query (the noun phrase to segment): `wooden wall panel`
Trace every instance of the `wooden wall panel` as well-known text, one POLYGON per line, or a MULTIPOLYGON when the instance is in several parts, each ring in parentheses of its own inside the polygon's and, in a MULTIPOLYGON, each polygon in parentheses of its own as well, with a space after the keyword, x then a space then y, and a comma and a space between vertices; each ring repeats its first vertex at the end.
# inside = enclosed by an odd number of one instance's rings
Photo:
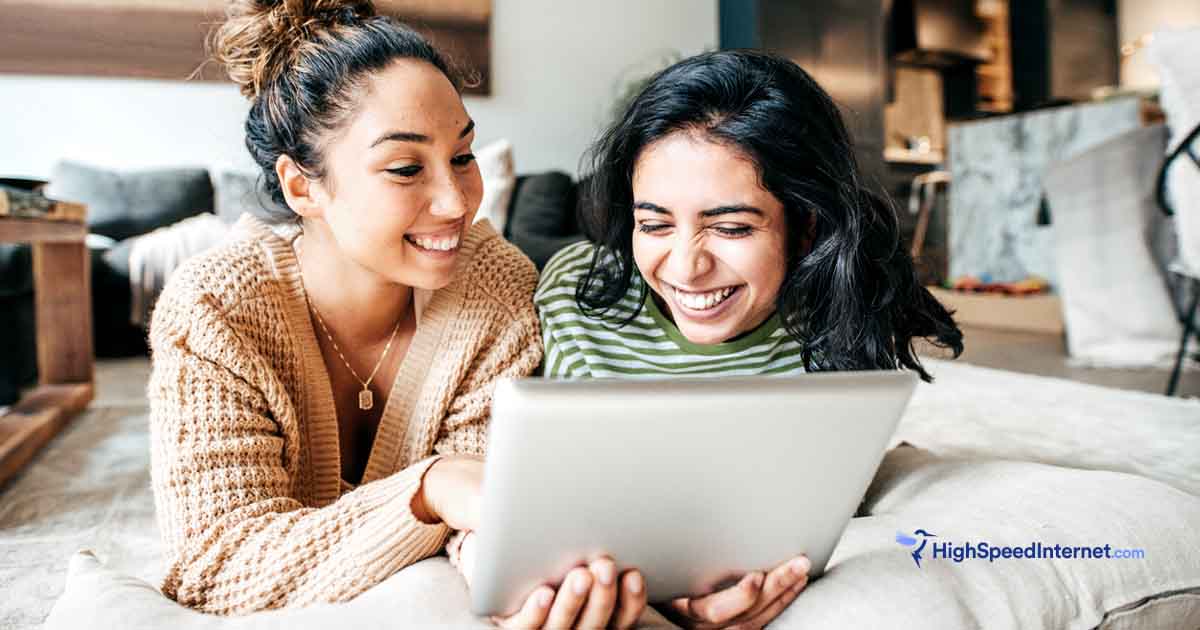
MULTIPOLYGON (((221 67, 206 62, 205 37, 223 18, 223 1, 215 0, 0 0, 3 34, 0 38, 0 73, 100 76, 179 80, 191 78, 210 81, 226 80, 221 67)), ((400 18, 428 36, 459 63, 475 72, 479 83, 466 91, 473 94, 490 94, 490 36, 491 0, 382 0, 376 3, 380 11, 400 18)))

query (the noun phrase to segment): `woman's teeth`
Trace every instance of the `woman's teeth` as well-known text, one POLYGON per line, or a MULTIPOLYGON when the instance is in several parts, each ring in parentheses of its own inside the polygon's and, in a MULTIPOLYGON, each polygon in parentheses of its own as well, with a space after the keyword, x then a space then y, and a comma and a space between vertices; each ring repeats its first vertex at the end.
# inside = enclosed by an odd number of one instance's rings
POLYGON ((705 293, 688 293, 671 286, 678 302, 689 309, 696 310, 707 310, 713 308, 728 299, 735 291, 737 287, 728 287, 705 293))
POLYGON ((414 244, 423 249, 438 251, 448 251, 456 249, 459 245, 460 237, 457 235, 450 237, 434 238, 414 236, 408 236, 407 239, 414 244))

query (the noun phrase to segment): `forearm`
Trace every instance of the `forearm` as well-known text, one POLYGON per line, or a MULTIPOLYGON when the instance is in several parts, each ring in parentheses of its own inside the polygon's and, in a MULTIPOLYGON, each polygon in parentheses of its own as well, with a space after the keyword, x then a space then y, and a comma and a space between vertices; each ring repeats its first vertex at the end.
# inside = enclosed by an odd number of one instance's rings
POLYGON ((180 522, 191 535, 179 538, 170 550, 171 562, 162 590, 182 604, 214 613, 230 614, 351 599, 404 567, 440 551, 449 529, 443 524, 426 524, 417 519, 410 506, 423 474, 432 461, 427 460, 389 477, 363 486, 323 509, 302 508, 293 500, 282 498, 258 502, 223 513, 215 504, 208 513, 193 501, 163 500, 160 505, 173 512, 168 518, 180 522))

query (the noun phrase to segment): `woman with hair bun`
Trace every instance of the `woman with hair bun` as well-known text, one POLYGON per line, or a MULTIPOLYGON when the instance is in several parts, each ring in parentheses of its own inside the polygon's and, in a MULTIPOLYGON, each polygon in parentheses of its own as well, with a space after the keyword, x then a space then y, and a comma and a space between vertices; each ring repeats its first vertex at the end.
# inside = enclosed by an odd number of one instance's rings
MULTIPOLYGON (((378 14, 368 0, 237 0, 213 40, 216 56, 251 103, 245 126, 248 151, 261 170, 263 188, 283 210, 241 217, 228 244, 189 261, 175 273, 156 306, 151 325, 153 368, 149 387, 153 491, 168 564, 162 592, 186 606, 221 615, 349 600, 406 566, 442 551, 451 532, 476 527, 486 424, 495 380, 534 373, 542 356, 538 321, 531 299, 537 278, 533 264, 485 223, 473 224, 483 190, 471 147, 475 126, 461 102, 459 75, 424 38, 392 19, 378 14)), ((611 559, 580 569, 585 590, 540 587, 506 626, 631 625, 645 606, 640 575, 629 571, 614 585, 611 559)), ((457 534, 448 548, 456 561, 457 534)))

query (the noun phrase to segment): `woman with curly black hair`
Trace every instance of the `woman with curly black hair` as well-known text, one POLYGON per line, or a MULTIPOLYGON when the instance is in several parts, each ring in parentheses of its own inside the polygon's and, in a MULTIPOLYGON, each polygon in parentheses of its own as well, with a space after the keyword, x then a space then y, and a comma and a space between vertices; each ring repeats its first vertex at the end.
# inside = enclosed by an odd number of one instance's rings
MULTIPOLYGON (((897 216, 891 206, 870 192, 855 161, 852 142, 833 101, 807 73, 789 60, 753 51, 721 51, 688 58, 656 75, 591 150, 590 183, 579 219, 592 241, 566 247, 547 264, 535 295, 545 348, 544 372, 547 377, 639 377, 786 374, 814 371, 910 369, 931 380, 914 351, 913 339, 925 338, 960 355, 963 338, 950 313, 919 284, 911 258, 901 245, 897 216)), ((669 612, 686 626, 765 625, 805 587, 808 565, 802 557, 766 573, 749 574, 735 587, 704 598, 675 601, 669 612)))

